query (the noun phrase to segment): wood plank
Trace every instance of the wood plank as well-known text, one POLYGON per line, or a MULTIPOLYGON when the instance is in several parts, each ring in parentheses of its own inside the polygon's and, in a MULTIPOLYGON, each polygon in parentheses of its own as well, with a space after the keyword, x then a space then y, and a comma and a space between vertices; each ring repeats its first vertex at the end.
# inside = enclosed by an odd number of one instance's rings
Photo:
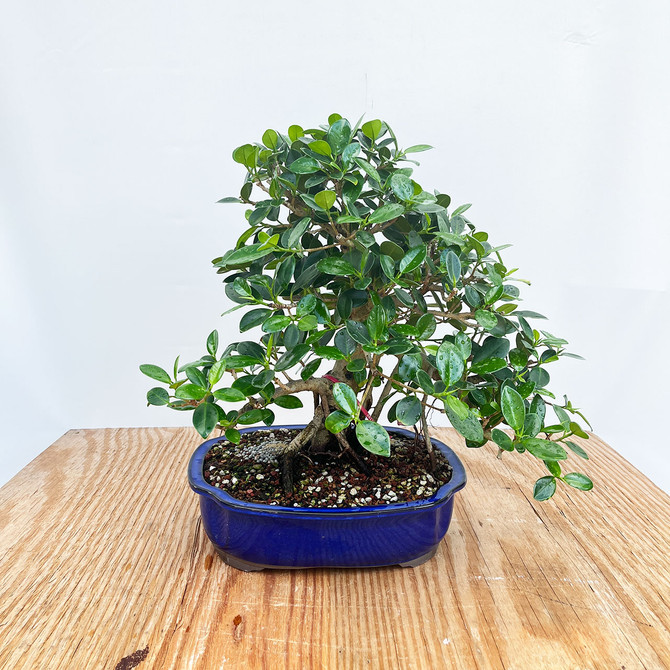
POLYGON ((583 469, 595 480, 597 489, 587 494, 560 489, 555 502, 537 503, 531 500, 532 482, 544 472, 531 456, 507 455, 499 462, 491 448, 467 450, 453 430, 435 429, 439 436, 459 451, 468 471, 469 483, 457 497, 453 523, 434 560, 414 569, 271 571, 245 574, 230 568, 216 557, 200 525, 197 499, 186 484, 185 465, 198 440, 191 429, 104 429, 68 432, 0 490, 0 668, 114 668, 123 657, 147 649, 139 669, 280 668, 518 668, 670 668, 670 499, 596 436, 588 442, 591 459, 583 469))

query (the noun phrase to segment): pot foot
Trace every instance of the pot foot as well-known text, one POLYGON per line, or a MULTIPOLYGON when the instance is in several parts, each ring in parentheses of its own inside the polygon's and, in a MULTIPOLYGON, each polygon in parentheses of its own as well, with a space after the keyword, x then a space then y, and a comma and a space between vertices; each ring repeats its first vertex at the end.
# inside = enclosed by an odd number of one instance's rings
POLYGON ((437 550, 437 546, 425 554, 415 559, 399 564, 400 567, 409 568, 416 567, 424 563, 433 558, 437 550))
POLYGON ((216 551, 223 561, 230 566, 236 569, 247 572, 260 571, 264 570, 265 566, 243 560, 230 555, 216 547, 216 551))

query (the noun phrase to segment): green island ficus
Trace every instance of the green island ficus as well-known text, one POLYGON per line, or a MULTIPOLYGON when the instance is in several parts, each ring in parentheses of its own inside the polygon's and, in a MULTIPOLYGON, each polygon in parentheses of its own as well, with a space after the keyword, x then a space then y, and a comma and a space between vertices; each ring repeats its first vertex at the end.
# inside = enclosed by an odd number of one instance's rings
POLYGON ((469 204, 452 208, 450 195, 425 189, 415 180, 412 155, 432 148, 421 144, 402 149, 389 125, 377 119, 354 124, 334 113, 323 127, 308 129, 293 124, 285 134, 269 128, 260 142, 235 148, 233 159, 247 170, 240 194, 218 202, 244 204, 247 226, 234 247, 212 262, 224 279, 226 296, 236 305, 229 311, 244 310, 238 325, 241 333, 256 332, 257 336, 220 347, 217 330, 206 339, 207 353, 198 360, 180 366, 178 357, 171 374, 156 365, 142 365, 140 371, 164 385, 148 391, 147 403, 193 412, 193 425, 204 438, 218 428, 232 444, 240 441, 239 427, 274 423, 273 407, 293 409, 304 407, 298 394, 306 392, 314 409, 312 420, 290 443, 276 444, 284 490, 292 491, 292 460, 303 449, 343 451, 363 471, 360 447, 378 455, 390 455, 390 437, 380 420, 385 410, 389 421, 414 428, 434 461, 428 413, 443 411, 470 448, 496 443, 499 457, 508 451, 542 460, 548 473, 535 482, 534 498, 544 501, 552 496, 559 480, 578 490, 592 489, 591 479, 578 472, 564 472, 567 457, 589 458, 572 437, 588 438, 577 418, 587 421, 565 396, 559 402, 549 388, 549 364, 568 355, 565 340, 530 325, 542 315, 519 308, 520 294, 514 268, 506 267, 500 252, 509 245, 494 246, 466 217, 469 204))

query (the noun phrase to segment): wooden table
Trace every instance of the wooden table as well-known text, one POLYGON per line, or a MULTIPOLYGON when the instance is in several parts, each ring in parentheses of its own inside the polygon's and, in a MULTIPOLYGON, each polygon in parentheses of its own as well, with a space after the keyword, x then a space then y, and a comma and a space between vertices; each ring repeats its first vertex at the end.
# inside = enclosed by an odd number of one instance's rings
POLYGON ((598 487, 587 495, 561 488, 554 501, 538 504, 531 499, 532 482, 543 470, 530 456, 509 455, 497 462, 491 449, 467 450, 452 430, 437 431, 446 442, 458 448, 469 474, 468 486, 457 497, 453 523, 434 560, 414 569, 271 571, 244 574, 227 566, 215 555, 201 527, 197 498, 186 485, 185 466, 198 440, 192 429, 106 429, 69 431, 0 490, 0 669, 5 670, 151 668, 206 669, 417 668, 598 669, 670 668, 670 498, 596 437, 589 441, 591 461, 584 465, 598 487))

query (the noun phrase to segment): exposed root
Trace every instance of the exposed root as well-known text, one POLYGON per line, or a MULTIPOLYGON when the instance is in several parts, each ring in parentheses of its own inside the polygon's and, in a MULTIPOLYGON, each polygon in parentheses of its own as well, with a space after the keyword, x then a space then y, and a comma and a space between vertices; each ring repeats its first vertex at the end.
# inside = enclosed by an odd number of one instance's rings
POLYGON ((371 475, 372 472, 369 466, 365 462, 350 445, 342 431, 336 435, 337 440, 343 448, 343 452, 345 453, 353 460, 356 467, 361 473, 367 476, 371 475))
MULTIPOLYGON (((351 445, 343 432, 334 435, 324 427, 326 418, 336 406, 332 393, 332 383, 324 378, 314 378, 306 380, 298 380, 280 384, 275 395, 279 396, 302 391, 312 391, 314 400, 314 416, 310 422, 290 443, 272 442, 266 445, 278 452, 282 486, 287 494, 293 493, 293 477, 294 461, 297 454, 309 444, 311 453, 324 453, 332 449, 332 444, 336 442, 352 461, 356 468, 365 475, 371 475, 370 468, 351 445)), ((337 361, 332 372, 335 377, 345 383, 350 383, 350 375, 342 361, 337 361)))
MULTIPOLYGON (((421 425, 426 447, 430 461, 431 472, 435 473, 437 466, 437 462, 433 444, 432 441, 426 416, 425 407, 422 403, 421 408, 421 425)), ((427 401, 427 395, 423 398, 427 401)))

